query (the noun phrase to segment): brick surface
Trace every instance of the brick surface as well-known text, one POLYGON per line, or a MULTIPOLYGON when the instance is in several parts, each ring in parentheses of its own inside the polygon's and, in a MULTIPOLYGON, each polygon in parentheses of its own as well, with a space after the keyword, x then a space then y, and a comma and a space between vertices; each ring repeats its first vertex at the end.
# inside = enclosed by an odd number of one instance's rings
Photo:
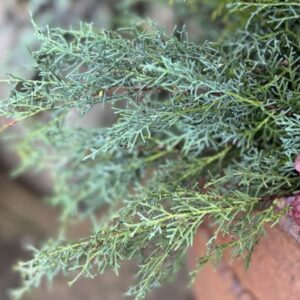
MULTIPOLYGON (((228 287, 228 282, 224 281, 222 277, 220 272, 215 270, 210 266, 206 266, 197 276, 195 281, 194 288, 195 299, 208 300, 236 300, 231 292, 229 285, 228 287)), ((207 234, 203 231, 196 236, 194 246, 191 250, 189 254, 191 269, 196 263, 196 258, 199 254, 199 252, 202 256, 205 252, 205 243, 207 239, 207 234)))
MULTIPOLYGON (((299 243, 284 230, 278 227, 267 230, 267 235, 262 238, 255 250, 249 270, 244 270, 242 261, 232 262, 226 257, 215 272, 211 266, 206 267, 203 271, 198 274, 194 287, 195 296, 197 300, 233 299, 244 300, 295 300, 300 299, 300 282, 298 278, 300 270, 300 252, 299 243)), ((207 237, 204 232, 200 232, 190 253, 191 261, 191 266, 195 258, 203 249, 207 237)))
POLYGON ((300 299, 300 282, 298 278, 300 270, 300 251, 299 244, 279 228, 273 228, 272 230, 268 230, 268 235, 262 239, 255 252, 252 262, 251 268, 247 271, 242 268, 240 264, 234 265, 234 269, 243 282, 246 287, 254 291, 257 299, 287 300, 300 299))

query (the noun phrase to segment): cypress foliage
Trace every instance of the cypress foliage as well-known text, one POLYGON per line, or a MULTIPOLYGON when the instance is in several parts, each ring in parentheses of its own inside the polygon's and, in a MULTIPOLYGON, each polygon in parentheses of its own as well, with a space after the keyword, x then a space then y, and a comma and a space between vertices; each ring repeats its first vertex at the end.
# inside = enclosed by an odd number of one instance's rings
POLYGON ((16 146, 24 160, 20 170, 32 166, 44 167, 51 164, 56 180, 56 192, 51 201, 62 208, 62 219, 65 223, 72 218, 94 217, 103 203, 111 203, 111 214, 94 234, 78 241, 49 241, 39 250, 34 249, 32 260, 19 263, 17 267, 23 278, 22 287, 13 293, 17 299, 37 285, 45 275, 50 280, 58 273, 77 274, 73 282, 82 276, 93 277, 112 267, 117 273, 122 261, 136 257, 139 261, 137 281, 128 293, 142 300, 148 292, 176 272, 199 226, 206 220, 214 224, 214 233, 207 245, 207 254, 200 258, 195 274, 206 262, 220 260, 225 249, 231 249, 233 257, 242 257, 247 267, 255 246, 263 234, 266 224, 276 225, 289 208, 279 209, 276 203, 281 197, 293 195, 300 187, 298 175, 292 163, 300 152, 300 105, 299 63, 300 51, 300 5, 297 1, 279 0, 259 0, 255 1, 209 1, 227 17, 229 34, 219 42, 206 42, 200 46, 189 41, 184 31, 177 31, 171 36, 154 25, 111 31, 96 32, 90 25, 82 24, 79 30, 68 30, 34 27, 42 47, 32 54, 36 62, 37 81, 11 77, 10 82, 17 84, 8 99, 0 104, 0 114, 18 121, 45 111, 51 120, 38 125, 16 146), (98 103, 110 104, 118 119, 112 126, 88 129, 66 125, 65 119, 71 108, 84 113, 98 103), (216 239, 221 236, 229 236, 230 242, 220 245, 216 239))

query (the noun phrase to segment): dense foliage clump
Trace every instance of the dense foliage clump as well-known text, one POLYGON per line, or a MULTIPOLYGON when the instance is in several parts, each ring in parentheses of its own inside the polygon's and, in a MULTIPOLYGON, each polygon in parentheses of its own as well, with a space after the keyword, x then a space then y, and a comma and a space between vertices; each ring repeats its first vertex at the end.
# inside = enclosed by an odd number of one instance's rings
MULTIPOLYGON (((298 175, 292 164, 300 150, 300 72, 300 5, 295 1, 211 1, 226 18, 230 33, 219 42, 198 45, 189 41, 186 32, 178 29, 171 36, 151 23, 124 30, 96 32, 90 25, 82 24, 78 31, 36 27, 36 33, 42 43, 40 49, 33 53, 37 77, 34 81, 12 77, 11 81, 17 85, 7 100, 1 103, 0 115, 20 120, 46 111, 49 121, 38 124, 16 147, 24 160, 21 169, 33 166, 44 167, 51 165, 56 181, 56 194, 50 201, 62 207, 62 220, 66 222, 75 217, 95 217, 103 203, 111 203, 111 216, 91 236, 78 241, 50 241, 40 250, 35 250, 32 260, 19 263, 17 268, 23 276, 23 286, 14 293, 17 298, 38 284, 44 275, 50 279, 59 272, 68 273, 78 272, 74 280, 82 276, 93 277, 110 267, 117 272, 122 261, 135 257, 139 258, 139 270, 136 284, 128 291, 138 299, 144 298, 146 293, 176 271, 199 226, 206 220, 214 224, 214 233, 207 245, 207 254, 199 260, 197 271, 206 263, 221 258, 224 250, 230 248, 234 257, 243 257, 247 266, 255 246, 262 235, 266 224, 276 224, 288 209, 278 209, 276 199, 292 195, 300 188, 298 175), (66 122, 69 111, 75 109, 85 114, 95 105, 101 103, 114 111, 118 119, 112 125, 99 128, 79 128, 66 122), (217 243, 220 236, 230 237, 227 244, 217 243)), ((197 5, 196 1, 187 1, 187 5, 197 5)))

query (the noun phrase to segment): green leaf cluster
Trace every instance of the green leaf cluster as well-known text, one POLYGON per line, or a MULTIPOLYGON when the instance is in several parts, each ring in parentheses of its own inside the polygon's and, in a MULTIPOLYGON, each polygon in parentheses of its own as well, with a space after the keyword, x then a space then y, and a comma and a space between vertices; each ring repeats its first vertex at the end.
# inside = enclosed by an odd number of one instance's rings
POLYGON ((152 24, 112 31, 98 31, 83 23, 77 31, 36 27, 36 33, 41 42, 41 48, 33 53, 36 64, 37 80, 28 80, 12 77, 10 82, 17 83, 9 98, 0 104, 0 114, 20 120, 36 114, 47 114, 50 121, 38 124, 17 146, 24 159, 23 167, 35 166, 44 167, 50 164, 57 182, 55 195, 51 202, 61 206, 64 222, 76 217, 95 216, 104 201, 112 204, 112 214, 98 231, 79 241, 58 241, 46 243, 41 250, 35 250, 32 260, 20 263, 17 268, 23 276, 23 286, 14 293, 17 298, 38 284, 44 276, 51 280, 59 271, 68 274, 78 272, 74 280, 82 276, 93 277, 110 267, 117 272, 122 262, 135 257, 139 259, 139 269, 136 283, 128 292, 141 300, 153 288, 158 286, 177 270, 200 225, 206 222, 213 224, 214 232, 206 246, 207 254, 200 258, 196 272, 209 261, 218 261, 226 249, 231 249, 234 257, 243 257, 247 266, 254 248, 264 231, 266 224, 276 224, 288 209, 278 209, 276 199, 299 190, 299 179, 292 163, 299 152, 299 132, 300 120, 299 109, 300 5, 296 2, 271 0, 267 1, 215 1, 216 8, 222 6, 232 31, 219 42, 206 42, 200 46, 190 42, 185 31, 176 30, 172 36, 152 24), (117 122, 100 128, 79 128, 65 122, 71 109, 85 114, 98 103, 115 113, 117 122), (227 236, 230 241, 220 245, 218 237, 227 236))

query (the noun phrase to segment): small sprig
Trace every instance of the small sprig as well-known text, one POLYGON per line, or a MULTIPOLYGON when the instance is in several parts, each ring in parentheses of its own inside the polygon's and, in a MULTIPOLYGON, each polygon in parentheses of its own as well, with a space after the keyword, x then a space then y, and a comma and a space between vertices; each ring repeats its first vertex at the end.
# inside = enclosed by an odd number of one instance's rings
MULTIPOLYGON (((138 299, 143 299, 146 293, 157 285, 173 271, 174 260, 181 260, 188 247, 192 245, 194 236, 198 228, 206 218, 212 216, 217 227, 213 238, 209 242, 209 249, 208 256, 215 256, 215 251, 220 252, 220 245, 214 245, 213 241, 220 235, 229 235, 234 240, 231 245, 234 256, 242 256, 248 252, 252 252, 253 248, 263 233, 265 223, 277 223, 283 213, 276 213, 272 206, 262 212, 256 211, 260 200, 241 193, 234 193, 226 195, 213 194, 203 194, 181 190, 171 192, 162 190, 155 192, 149 192, 141 200, 131 199, 112 221, 111 225, 103 228, 96 234, 81 241, 67 244, 48 243, 42 250, 34 252, 34 258, 30 261, 18 264, 17 268, 23 275, 23 286, 22 291, 26 291, 39 284, 44 275, 50 280, 58 273, 71 274, 76 271, 80 272, 71 283, 81 276, 93 277, 111 266, 117 273, 122 261, 138 256, 140 260, 140 268, 136 285, 129 292, 138 299)), ((206 258, 201 258, 199 264, 201 265, 206 258)))

